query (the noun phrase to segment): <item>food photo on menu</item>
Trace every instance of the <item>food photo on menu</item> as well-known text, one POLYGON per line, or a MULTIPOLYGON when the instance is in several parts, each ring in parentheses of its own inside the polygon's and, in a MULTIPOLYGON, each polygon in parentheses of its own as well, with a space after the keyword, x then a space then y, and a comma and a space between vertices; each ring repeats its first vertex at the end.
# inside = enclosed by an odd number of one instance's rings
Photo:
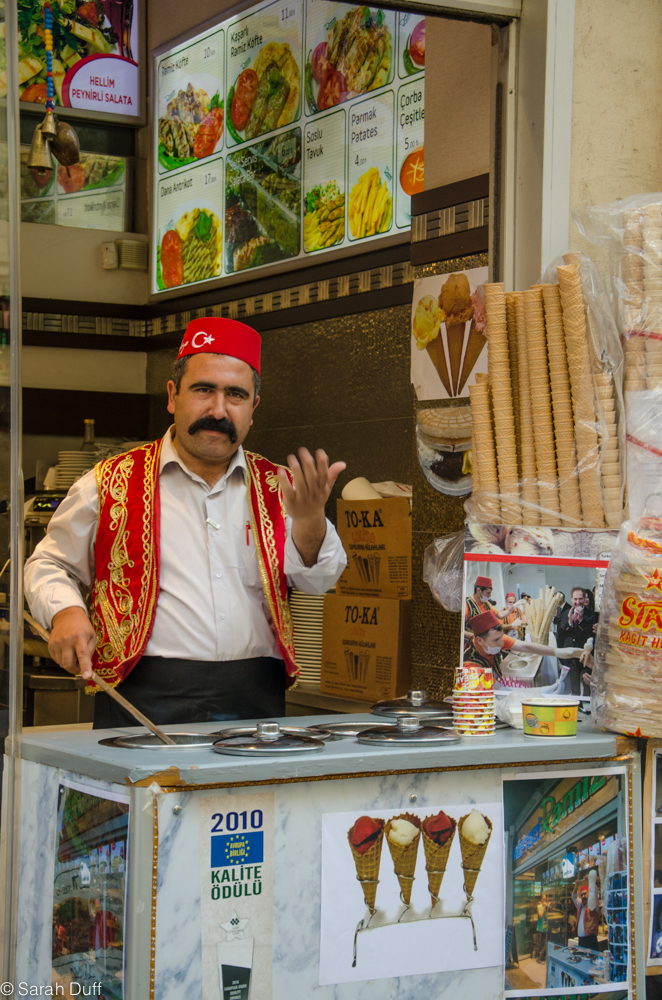
MULTIPOLYGON (((132 61, 138 56, 132 52, 132 43, 135 39, 134 19, 136 10, 133 0, 64 0, 51 6, 53 25, 53 78, 56 105, 70 105, 63 92, 63 85, 70 79, 77 64, 90 57, 113 56, 132 61)), ((47 96, 47 59, 44 32, 44 4, 36 0, 18 0, 19 55, 19 100, 28 103, 45 104, 47 96)), ((7 85, 5 69, 0 74, 0 96, 5 96, 7 85)), ((106 110, 119 110, 114 107, 106 110)))
POLYGON ((233 153, 226 158, 225 265, 226 272, 236 272, 296 256, 300 249, 301 219, 301 130, 297 128, 233 153))
POLYGON ((320 986, 446 971, 484 968, 502 963, 504 939, 494 915, 503 911, 503 853, 497 832, 502 828, 501 802, 451 803, 403 812, 329 813, 322 816, 322 901, 320 959, 320 986))
POLYGON ((390 12, 365 6, 350 7, 344 4, 325 4, 321 16, 310 16, 307 31, 307 54, 305 70, 305 89, 308 114, 314 115, 360 95, 376 90, 390 82, 393 77, 394 61, 393 16, 390 12))
POLYGON ((398 26, 400 51, 399 72, 400 77, 412 76, 425 70, 425 44, 426 20, 413 13, 400 13, 398 26))
MULTIPOLYGON (((241 70, 228 91, 229 112, 228 129, 235 143, 239 143, 253 139, 262 134, 288 125, 298 118, 300 109, 300 69, 288 42, 269 42, 259 52, 252 64, 241 70)), ((231 36, 240 33, 236 28, 230 30, 231 36)))
POLYGON ((221 148, 224 123, 223 101, 217 90, 212 96, 202 86, 198 89, 189 81, 184 89, 180 89, 168 103, 158 122, 158 133, 159 143, 158 152, 160 165, 168 171, 211 155, 221 148))

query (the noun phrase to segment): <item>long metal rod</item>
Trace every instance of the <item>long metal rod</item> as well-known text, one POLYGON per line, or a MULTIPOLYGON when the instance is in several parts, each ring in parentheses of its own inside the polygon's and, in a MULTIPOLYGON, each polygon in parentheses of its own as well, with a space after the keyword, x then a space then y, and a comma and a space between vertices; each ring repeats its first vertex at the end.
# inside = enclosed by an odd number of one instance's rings
POLYGON ((5 881, 3 924, 3 980, 14 983, 15 977, 18 907, 18 893, 21 772, 20 761, 20 740, 22 729, 23 689, 23 590, 22 571, 24 559, 21 376, 22 314, 20 279, 20 205, 18 77, 18 31, 16 2, 12 0, 4 5, 7 86, 6 107, 7 124, 8 226, 9 289, 10 393, 10 489, 9 493, 10 557, 9 722, 4 774, 9 786, 9 794, 4 797, 3 836, 3 877, 5 881))

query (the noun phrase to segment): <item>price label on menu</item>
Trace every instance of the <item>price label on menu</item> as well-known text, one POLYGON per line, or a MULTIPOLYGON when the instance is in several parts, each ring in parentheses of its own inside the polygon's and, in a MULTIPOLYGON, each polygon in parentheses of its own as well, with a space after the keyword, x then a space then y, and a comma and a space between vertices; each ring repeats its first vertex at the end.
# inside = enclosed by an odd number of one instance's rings
POLYGON ((122 231, 126 228, 125 215, 125 197, 123 191, 99 191, 86 194, 77 195, 67 198, 58 198, 56 205, 56 224, 70 227, 100 229, 116 231, 122 231))
POLYGON ((155 144, 158 149, 158 172, 162 174, 219 153, 223 147, 224 117, 223 71, 224 63, 224 31, 217 29, 164 56, 157 64, 158 116, 155 144))
POLYGON ((304 130, 304 160, 303 164, 304 182, 304 250, 308 253, 328 248, 343 242, 345 234, 345 144, 346 114, 344 110, 340 110, 307 124, 304 130))
POLYGON ((157 250, 157 285, 162 289, 208 280, 222 273, 223 164, 220 159, 159 179, 157 194, 158 245, 157 250))
POLYGON ((388 91, 352 105, 348 110, 348 211, 349 239, 356 240, 388 232, 391 228, 393 219, 393 130, 394 96, 393 91, 388 91))
POLYGON ((227 57, 226 90, 228 95, 227 145, 235 145, 291 124, 299 118, 301 108, 302 74, 303 0, 281 0, 227 24, 227 57))
POLYGON ((411 224, 411 196, 423 191, 424 179, 424 77, 419 77, 414 81, 405 84, 398 90, 396 120, 396 155, 397 173, 396 196, 396 224, 398 228, 409 228, 411 224))

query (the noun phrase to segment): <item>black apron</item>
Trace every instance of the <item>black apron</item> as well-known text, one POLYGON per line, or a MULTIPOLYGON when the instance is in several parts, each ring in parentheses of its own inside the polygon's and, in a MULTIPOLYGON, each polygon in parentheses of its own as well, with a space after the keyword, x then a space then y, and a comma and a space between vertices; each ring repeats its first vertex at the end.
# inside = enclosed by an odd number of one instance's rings
MULTIPOLYGON (((157 725, 215 722, 250 719, 285 717, 285 667, 282 659, 270 657, 215 662, 143 656, 125 680, 115 689, 157 725)), ((104 691, 94 695, 94 729, 110 729, 138 725, 137 721, 104 691)))

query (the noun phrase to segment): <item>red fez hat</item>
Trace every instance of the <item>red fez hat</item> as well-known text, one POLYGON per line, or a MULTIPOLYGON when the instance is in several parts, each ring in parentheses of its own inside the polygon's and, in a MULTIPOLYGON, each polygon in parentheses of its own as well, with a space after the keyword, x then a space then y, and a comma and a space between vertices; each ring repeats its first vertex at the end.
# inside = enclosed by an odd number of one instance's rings
POLYGON ((475 586, 481 588, 492 588, 493 586, 491 578, 488 577, 478 576, 475 582, 475 586))
POLYGON ((251 327, 234 319, 209 317, 211 318, 196 319, 188 324, 178 355, 178 359, 194 354, 205 353, 221 354, 236 358, 245 362, 260 374, 261 336, 251 327))
POLYGON ((493 611, 489 610, 469 619, 467 623, 468 628, 477 636, 488 631, 493 628, 501 627, 501 623, 493 611))
POLYGON ((505 595, 505 599, 508 600, 508 599, 512 599, 513 603, 516 599, 516 595, 514 593, 510 592, 505 595))

